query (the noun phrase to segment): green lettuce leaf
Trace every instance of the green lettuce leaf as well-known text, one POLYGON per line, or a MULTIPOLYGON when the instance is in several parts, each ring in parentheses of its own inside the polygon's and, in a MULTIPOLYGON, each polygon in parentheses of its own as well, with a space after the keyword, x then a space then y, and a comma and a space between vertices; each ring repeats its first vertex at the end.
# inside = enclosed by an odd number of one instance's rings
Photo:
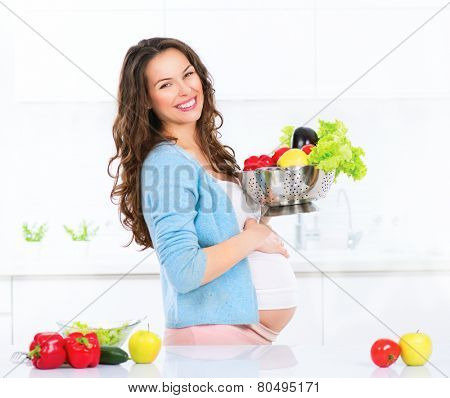
POLYGON ((366 174, 367 170, 366 166, 361 158, 365 153, 362 148, 353 146, 348 138, 346 137, 347 129, 343 122, 338 120, 334 122, 327 122, 319 119, 319 128, 317 132, 319 140, 317 144, 311 151, 308 158, 309 164, 313 165, 318 168, 326 172, 335 171, 335 183, 338 176, 343 173, 355 180, 361 180, 366 174))
POLYGON ((282 128, 282 134, 279 139, 280 144, 284 145, 288 145, 290 148, 291 144, 292 137, 294 130, 294 126, 290 126, 290 125, 282 128))
POLYGON ((68 328, 64 333, 66 336, 71 333, 75 331, 85 334, 92 332, 96 333, 100 346, 108 345, 109 346, 113 346, 119 343, 123 336, 124 338, 126 333, 124 330, 128 327, 129 323, 127 322, 123 323, 121 327, 105 329, 103 328, 96 328, 96 329, 89 327, 87 323, 83 323, 78 321, 79 322, 73 322, 71 327, 68 328))

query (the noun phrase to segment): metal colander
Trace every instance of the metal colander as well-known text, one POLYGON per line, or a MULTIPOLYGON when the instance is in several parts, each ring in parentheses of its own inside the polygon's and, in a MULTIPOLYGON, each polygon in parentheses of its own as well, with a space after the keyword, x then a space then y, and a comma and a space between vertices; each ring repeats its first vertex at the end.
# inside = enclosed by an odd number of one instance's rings
POLYGON ((240 176, 243 189, 248 197, 249 196, 248 200, 252 200, 267 208, 265 215, 278 215, 293 214, 301 212, 315 211, 317 209, 310 203, 326 196, 334 180, 335 171, 327 173, 312 166, 294 166, 285 168, 277 167, 265 167, 250 171, 241 171, 240 176))

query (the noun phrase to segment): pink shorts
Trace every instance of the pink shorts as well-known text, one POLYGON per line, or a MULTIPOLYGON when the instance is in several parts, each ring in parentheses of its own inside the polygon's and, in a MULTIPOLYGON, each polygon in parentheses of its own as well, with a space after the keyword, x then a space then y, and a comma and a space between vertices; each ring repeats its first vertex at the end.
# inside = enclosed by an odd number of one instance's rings
POLYGON ((257 324, 242 325, 220 324, 218 325, 214 324, 198 325, 181 328, 166 328, 164 333, 163 344, 167 346, 174 345, 270 345, 277 337, 279 333, 274 331, 259 323, 257 324))

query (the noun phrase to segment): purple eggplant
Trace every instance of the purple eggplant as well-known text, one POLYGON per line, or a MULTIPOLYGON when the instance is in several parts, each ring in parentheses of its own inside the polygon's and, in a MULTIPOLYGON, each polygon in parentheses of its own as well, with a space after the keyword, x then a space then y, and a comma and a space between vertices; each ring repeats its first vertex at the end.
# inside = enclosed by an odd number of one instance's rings
POLYGON ((291 148, 296 148, 301 149, 305 145, 309 144, 316 145, 318 141, 318 137, 316 133, 313 129, 306 127, 297 127, 292 135, 291 148))

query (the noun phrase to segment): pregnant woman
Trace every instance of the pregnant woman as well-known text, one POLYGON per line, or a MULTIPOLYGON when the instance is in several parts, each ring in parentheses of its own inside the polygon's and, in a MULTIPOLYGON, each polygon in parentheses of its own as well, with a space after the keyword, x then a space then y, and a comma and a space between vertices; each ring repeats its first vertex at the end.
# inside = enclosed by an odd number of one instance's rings
POLYGON ((166 328, 163 340, 164 345, 225 344, 271 344, 293 316, 297 303, 296 280, 287 258, 289 254, 278 237, 260 218, 260 207, 245 196, 241 186, 239 169, 232 149, 220 143, 214 117, 223 118, 215 107, 214 91, 209 74, 197 54, 183 42, 168 38, 155 38, 141 41, 127 51, 121 72, 118 94, 118 113, 112 129, 117 152, 110 160, 109 165, 118 158, 120 162, 115 179, 111 197, 119 197, 119 211, 125 217, 121 221, 125 228, 131 229, 135 242, 147 248, 154 248, 161 267, 161 279, 166 328))

